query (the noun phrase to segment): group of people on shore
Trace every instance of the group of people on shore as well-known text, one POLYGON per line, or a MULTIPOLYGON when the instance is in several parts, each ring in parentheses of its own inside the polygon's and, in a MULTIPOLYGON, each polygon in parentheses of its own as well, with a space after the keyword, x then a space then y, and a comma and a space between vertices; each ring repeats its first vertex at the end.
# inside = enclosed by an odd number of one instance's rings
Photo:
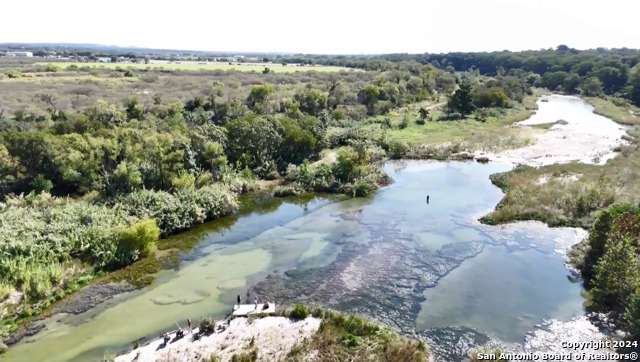
MULTIPOLYGON (((176 339, 184 338, 185 331, 176 323, 179 328, 175 331, 176 339)), ((174 332, 165 332, 162 336, 165 346, 171 339, 170 334, 174 332)), ((191 318, 187 318, 187 325, 189 333, 193 333, 191 318)), ((239 294, 237 297, 237 304, 238 308, 241 306, 242 298, 239 294)), ((264 302, 261 309, 266 310, 270 306, 268 302, 264 302)), ((254 298, 255 309, 257 310, 259 302, 257 297, 254 298)), ((230 322, 230 319, 227 320, 230 322)))

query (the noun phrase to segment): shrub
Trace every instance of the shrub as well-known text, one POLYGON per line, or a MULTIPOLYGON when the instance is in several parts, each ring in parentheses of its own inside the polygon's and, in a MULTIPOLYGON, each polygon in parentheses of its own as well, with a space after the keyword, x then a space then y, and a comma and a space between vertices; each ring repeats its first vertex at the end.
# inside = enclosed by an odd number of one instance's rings
POLYGON ((348 333, 343 333, 340 340, 340 343, 344 344, 346 347, 350 348, 354 348, 359 346, 361 341, 361 338, 352 334, 348 333))
POLYGON ((392 342, 385 345, 385 353, 386 361, 391 362, 424 362, 428 361, 426 351, 427 353, 426 345, 420 341, 413 343, 406 343, 392 342))
POLYGON ((205 187, 179 190, 174 194, 163 191, 143 190, 135 191, 123 197, 119 198, 117 202, 118 206, 130 214, 139 218, 154 218, 165 236, 178 231, 186 229, 196 224, 231 213, 237 208, 237 198, 228 187, 218 184, 214 184, 205 187))
POLYGON ((277 180, 281 178, 280 174, 275 170, 274 170, 265 175, 264 179, 267 180, 277 180))
POLYGON ((9 78, 19 78, 23 77, 23 74, 18 70, 9 70, 9 71, 5 73, 9 78))
POLYGON ((300 190, 294 186, 279 186, 274 189, 274 197, 281 197, 296 196, 300 194, 300 190))
POLYGON ((294 308, 291 312, 289 316, 292 318, 297 319, 305 319, 310 314, 308 309, 300 304, 296 304, 294 308))
POLYGON ((345 112, 344 111, 339 109, 336 109, 332 111, 331 115, 332 119, 337 120, 342 120, 346 118, 345 112))
POLYGON ((46 72, 58 72, 62 71, 62 68, 60 66, 52 64, 48 64, 45 69, 46 72))
POLYGON ((399 125, 399 129, 406 129, 409 125, 409 120, 407 116, 404 116, 400 124, 399 125))
POLYGON ((140 257, 147 256, 159 238, 161 232, 154 219, 144 218, 121 231, 118 240, 118 249, 123 264, 127 264, 138 259, 140 257))
POLYGON ((137 220, 119 209, 94 204, 72 201, 68 199, 56 198, 44 192, 38 195, 32 194, 25 197, 8 197, 4 204, 0 204, 0 254, 8 256, 0 259, 0 283, 8 284, 25 293, 32 300, 48 296, 59 287, 65 273, 71 270, 73 264, 62 264, 61 260, 79 259, 101 268, 113 263, 116 257, 117 241, 121 231, 137 220))
POLYGON ((0 301, 2 301, 8 297, 15 291, 14 287, 4 282, 0 282, 0 301))
POLYGON ((209 317, 204 316, 201 321, 199 325, 199 334, 204 335, 209 335, 215 332, 215 321, 209 317))
POLYGON ((39 194, 43 192, 49 192, 53 188, 53 184, 52 181, 48 180, 43 174, 39 174, 28 184, 32 187, 36 194, 39 194))

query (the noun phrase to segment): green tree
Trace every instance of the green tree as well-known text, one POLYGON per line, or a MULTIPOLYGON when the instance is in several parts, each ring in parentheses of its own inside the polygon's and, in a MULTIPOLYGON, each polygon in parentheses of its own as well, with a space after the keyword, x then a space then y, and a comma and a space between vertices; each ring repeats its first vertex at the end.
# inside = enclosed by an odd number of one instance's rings
POLYGON ((628 72, 625 65, 619 64, 619 67, 613 67, 609 66, 598 69, 594 74, 601 80, 605 93, 612 94, 620 90, 624 87, 627 82, 628 78, 628 72))
POLYGON ((586 96, 591 96, 591 97, 603 95, 603 91, 602 82, 596 77, 590 77, 585 79, 582 84, 580 88, 582 94, 586 96))
POLYGON ((452 113, 454 112, 459 113, 463 117, 473 112, 475 108, 473 101, 472 91, 472 87, 470 83, 466 82, 462 82, 459 87, 454 93, 449 96, 447 104, 447 110, 452 113))
POLYGON ((272 117, 264 117, 252 115, 229 122, 226 126, 228 133, 228 145, 226 149, 227 155, 232 164, 236 164, 239 160, 242 164, 240 168, 247 166, 255 172, 262 174, 272 170, 267 170, 268 166, 275 164, 277 152, 282 140, 281 133, 281 123, 272 117))
POLYGON ((219 143, 210 141, 207 141, 204 146, 204 151, 202 154, 204 161, 205 166, 207 166, 212 173, 216 180, 220 177, 224 168, 227 164, 227 158, 225 155, 223 146, 219 143))
POLYGON ((594 268, 595 277, 592 283, 593 285, 592 294, 595 301, 604 306, 611 308, 620 304, 629 298, 639 285, 640 277, 640 270, 634 249, 631 242, 630 238, 626 237, 619 240, 612 240, 610 241, 606 252, 594 268))
POLYGON ((565 77, 563 84, 564 91, 569 94, 573 94, 577 92, 578 86, 579 86, 581 82, 581 77, 576 74, 570 73, 569 75, 565 77))
POLYGON ((419 110, 419 117, 420 121, 419 124, 426 124, 424 123, 431 119, 430 111, 426 108, 422 107, 419 110))
POLYGON ((107 188, 106 192, 111 195, 120 192, 130 192, 138 188, 142 185, 142 176, 135 165, 130 164, 125 161, 121 161, 114 171, 111 180, 107 179, 105 181, 107 188))
POLYGON ((358 97, 359 101, 367 107, 367 112, 370 116, 374 114, 375 106, 379 99, 381 93, 381 89, 375 85, 367 85, 358 93, 358 97))
POLYGON ((626 303, 626 306, 624 316, 625 321, 627 324, 628 329, 632 334, 632 335, 637 337, 640 336, 640 288, 638 288, 629 299, 626 303))
POLYGON ((317 89, 306 89, 302 91, 295 94, 294 98, 299 104, 299 108, 301 111, 311 115, 318 116, 323 110, 327 109, 329 96, 327 93, 324 93, 317 89))
POLYGON ((275 92, 275 88, 271 85, 267 84, 268 85, 257 85, 252 88, 249 95, 247 99, 247 103, 250 108, 255 110, 259 108, 258 106, 268 101, 270 95, 271 95, 275 92))
POLYGON ((509 100, 504 90, 504 89, 497 87, 489 89, 485 88, 480 88, 475 90, 473 95, 474 101, 475 106, 482 108, 494 107, 501 108, 509 106, 509 100))
POLYGON ((288 163, 299 164, 316 152, 316 148, 317 140, 311 132, 302 128, 298 122, 292 119, 285 118, 281 120, 283 131, 282 141, 279 150, 279 158, 282 164, 282 168, 286 167, 288 163))
POLYGON ((53 188, 53 184, 52 181, 48 180, 43 174, 38 174, 29 184, 37 194, 39 194, 45 192, 49 192, 53 188))
POLYGON ((633 74, 630 78, 629 84, 630 83, 631 88, 629 94, 629 98, 636 106, 640 106, 640 68, 633 73, 633 74))
POLYGON ((20 161, 17 157, 13 157, 9 152, 5 145, 0 142, 0 193, 8 194, 18 180, 19 181, 22 177, 22 169, 20 165, 20 161))
POLYGON ((145 110, 143 105, 139 101, 138 97, 135 96, 126 101, 125 106, 127 117, 129 120, 133 119, 142 120, 145 110))

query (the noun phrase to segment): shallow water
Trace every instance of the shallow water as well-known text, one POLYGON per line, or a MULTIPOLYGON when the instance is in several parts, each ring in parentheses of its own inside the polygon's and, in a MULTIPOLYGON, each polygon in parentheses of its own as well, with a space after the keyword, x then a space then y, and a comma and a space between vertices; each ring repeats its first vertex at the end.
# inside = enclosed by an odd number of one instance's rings
POLYGON ((106 351, 116 352, 131 346, 134 340, 153 337, 187 319, 198 320, 203 314, 220 318, 229 311, 237 294, 273 298, 279 303, 302 301, 362 314, 389 324, 406 333, 418 332, 428 336, 443 327, 458 326, 475 329, 480 335, 522 343, 527 332, 546 318, 566 319, 583 314, 579 285, 569 282, 561 251, 582 235, 570 229, 550 229, 534 222, 502 227, 490 227, 479 224, 476 218, 496 205, 503 195, 488 179, 489 174, 510 170, 510 165, 495 163, 484 165, 471 162, 409 162, 390 164, 386 167, 395 182, 369 198, 342 201, 318 198, 304 200, 293 198, 271 203, 257 211, 214 222, 198 230, 204 237, 194 249, 183 255, 178 268, 160 272, 151 286, 116 298, 89 312, 73 316, 63 316, 49 323, 47 330, 11 348, 4 358, 8 361, 84 361, 99 360, 106 351), (222 233, 217 224, 226 224, 222 233))
POLYGON ((537 167, 557 163, 567 163, 576 161, 583 163, 603 164, 616 155, 615 149, 619 146, 626 143, 623 138, 626 133, 625 128, 610 119, 594 113, 594 107, 578 97, 555 95, 542 97, 538 102, 538 109, 534 115, 525 121, 519 122, 515 125, 528 126, 557 123, 551 126, 549 130, 537 134, 534 143, 522 148, 507 150, 497 155, 491 157, 492 160, 523 164, 537 167), (565 122, 555 123, 561 120, 565 122))

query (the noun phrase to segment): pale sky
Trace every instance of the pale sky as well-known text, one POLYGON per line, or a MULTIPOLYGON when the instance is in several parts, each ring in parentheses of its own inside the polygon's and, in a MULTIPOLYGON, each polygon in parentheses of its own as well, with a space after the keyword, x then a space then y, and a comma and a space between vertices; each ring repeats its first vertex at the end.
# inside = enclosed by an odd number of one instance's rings
POLYGON ((176 0, 172 1, 124 0, 93 1, 81 0, 2 0, 0 4, 0 42, 65 42, 175 49, 244 52, 294 52, 322 54, 409 53, 464 51, 522 50, 555 47, 561 44, 580 49, 602 47, 613 48, 617 47, 640 48, 640 27, 637 22, 640 6, 640 0, 451 0, 435 1, 425 0, 361 1, 339 0, 225 0, 176 0))

